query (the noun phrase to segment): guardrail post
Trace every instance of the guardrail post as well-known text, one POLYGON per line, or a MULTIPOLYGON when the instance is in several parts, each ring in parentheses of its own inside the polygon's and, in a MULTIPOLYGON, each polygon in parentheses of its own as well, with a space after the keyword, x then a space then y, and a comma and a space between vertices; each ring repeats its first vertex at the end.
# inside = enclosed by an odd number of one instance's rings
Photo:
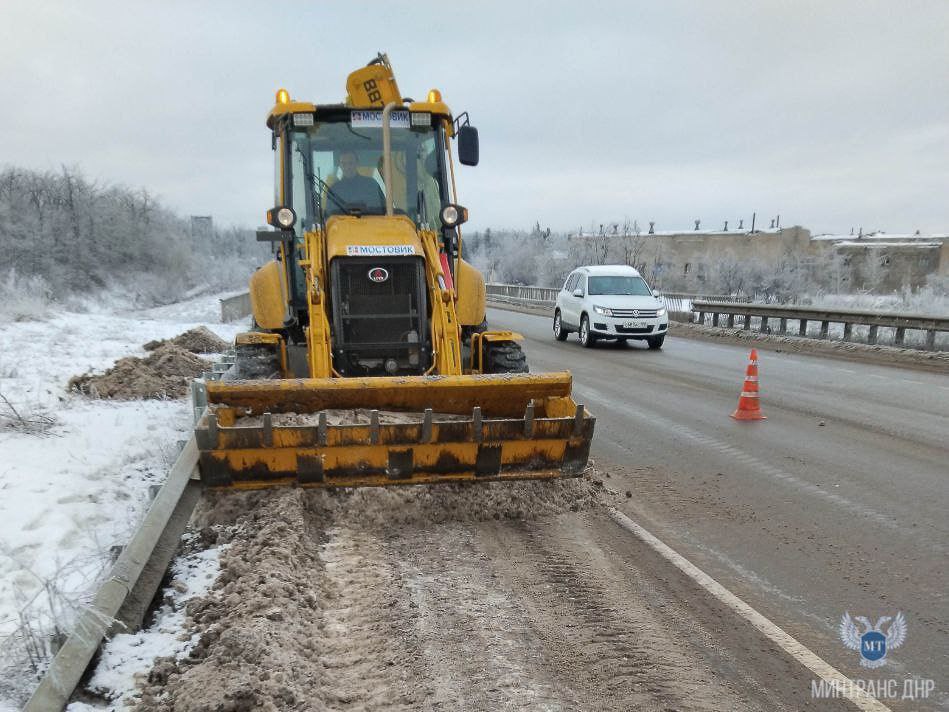
POLYGON ((821 322, 820 333, 820 339, 828 339, 828 333, 829 321, 824 320, 821 322))
POLYGON ((904 342, 905 332, 905 327, 897 327, 896 330, 894 340, 894 345, 902 346, 904 342))
POLYGON ((798 335, 804 337, 807 333, 807 329, 808 319, 799 319, 799 328, 798 335))
POLYGON ((926 331, 926 340, 925 345, 926 349, 931 351, 935 350, 935 345, 936 329, 926 331))
POLYGON ((843 341, 848 342, 852 340, 852 332, 853 324, 848 322, 844 324, 844 330, 843 341))
POLYGON ((780 318, 779 323, 779 334, 783 336, 787 334, 787 318, 780 318))
POLYGON ((868 332, 867 343, 870 345, 875 345, 877 342, 878 325, 871 325, 868 332))

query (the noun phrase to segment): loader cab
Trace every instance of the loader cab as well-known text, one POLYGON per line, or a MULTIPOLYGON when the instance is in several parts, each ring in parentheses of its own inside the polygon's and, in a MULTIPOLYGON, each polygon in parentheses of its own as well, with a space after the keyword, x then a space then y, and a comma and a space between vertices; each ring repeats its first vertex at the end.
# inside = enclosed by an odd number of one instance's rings
MULTIPOLYGON (((274 142, 285 154, 279 160, 285 171, 278 178, 284 187, 281 204, 293 208, 297 217, 295 232, 299 236, 339 215, 363 216, 385 214, 383 168, 382 111, 336 107, 319 107, 313 114, 290 114, 275 129, 284 134, 284 140, 274 142)), ((408 216, 420 229, 441 230, 440 210, 449 200, 445 147, 444 118, 429 112, 397 111, 392 113, 392 201, 395 214, 408 216)))
MULTIPOLYGON (((279 248, 287 270, 292 314, 301 328, 308 320, 306 273, 299 267, 305 235, 319 228, 327 245, 339 246, 334 233, 369 236, 385 221, 387 234, 404 236, 388 242, 418 242, 417 231, 435 231, 445 252, 451 255, 457 231, 442 224, 442 208, 450 204, 446 143, 446 116, 427 111, 393 110, 390 121, 392 218, 386 217, 382 111, 338 105, 314 107, 313 111, 286 114, 274 120, 275 176, 275 204, 292 208, 294 243, 279 248)), ((419 375, 431 368, 433 355, 423 251, 417 248, 410 254, 389 254, 382 258, 343 253, 329 255, 319 278, 328 297, 327 316, 332 335, 333 366, 341 376, 419 375)))

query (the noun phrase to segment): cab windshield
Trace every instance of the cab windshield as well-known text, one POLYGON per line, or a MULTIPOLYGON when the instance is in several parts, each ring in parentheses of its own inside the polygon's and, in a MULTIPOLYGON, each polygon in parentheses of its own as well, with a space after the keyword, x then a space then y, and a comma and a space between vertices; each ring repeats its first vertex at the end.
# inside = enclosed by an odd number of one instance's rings
MULTIPOLYGON (((385 215, 381 111, 350 110, 346 108, 325 116, 318 113, 319 119, 310 127, 295 127, 291 132, 290 180, 292 205, 305 229, 337 214, 385 215)), ((392 174, 393 209, 395 213, 407 215, 420 226, 436 229, 441 207, 447 203, 443 143, 440 130, 434 127, 430 115, 393 111, 391 119, 392 174)))
POLYGON ((641 277, 625 276, 590 276, 588 280, 588 294, 593 295, 616 295, 639 296, 650 296, 652 293, 641 277))

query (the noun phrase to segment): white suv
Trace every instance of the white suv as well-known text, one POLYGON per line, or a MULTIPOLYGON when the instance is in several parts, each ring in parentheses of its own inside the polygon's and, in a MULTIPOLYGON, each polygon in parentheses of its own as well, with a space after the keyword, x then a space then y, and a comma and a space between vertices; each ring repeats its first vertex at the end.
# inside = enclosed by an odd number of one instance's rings
POLYGON ((637 270, 625 265, 582 266, 570 274, 557 297, 553 325, 554 337, 563 342, 571 332, 576 331, 583 346, 591 348, 598 338, 609 338, 624 342, 633 339, 646 341, 650 349, 661 349, 668 326, 667 311, 657 297, 658 293, 650 289, 637 270))

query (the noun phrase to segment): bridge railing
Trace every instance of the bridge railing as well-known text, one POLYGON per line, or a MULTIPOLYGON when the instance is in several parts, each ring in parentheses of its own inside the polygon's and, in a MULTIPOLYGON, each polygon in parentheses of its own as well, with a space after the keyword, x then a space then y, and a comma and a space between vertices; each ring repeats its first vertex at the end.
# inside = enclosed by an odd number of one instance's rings
POLYGON ((900 347, 907 346, 905 336, 906 330, 918 330, 925 334, 922 348, 935 350, 937 333, 949 331, 949 317, 940 316, 841 309, 814 308, 790 305, 784 306, 746 303, 742 304, 730 303, 719 300, 693 300, 690 310, 696 315, 698 324, 733 327, 739 326, 746 330, 752 330, 756 324, 758 331, 783 335, 813 336, 823 339, 830 339, 830 324, 839 324, 843 325, 842 340, 848 342, 854 340, 854 325, 868 326, 866 341, 870 345, 878 343, 880 328, 892 329, 893 333, 892 344, 900 347), (817 334, 808 334, 808 326, 812 323, 820 324, 817 334), (796 331, 788 329, 789 322, 796 322, 796 331))
MULTIPOLYGON (((545 308, 552 308, 561 289, 524 285, 514 285, 489 282, 486 286, 486 294, 490 301, 545 308)), ((703 295, 684 293, 661 293, 659 299, 665 304, 672 319, 682 321, 692 321, 691 306, 694 300, 735 301, 750 301, 750 297, 723 295, 703 295)))

